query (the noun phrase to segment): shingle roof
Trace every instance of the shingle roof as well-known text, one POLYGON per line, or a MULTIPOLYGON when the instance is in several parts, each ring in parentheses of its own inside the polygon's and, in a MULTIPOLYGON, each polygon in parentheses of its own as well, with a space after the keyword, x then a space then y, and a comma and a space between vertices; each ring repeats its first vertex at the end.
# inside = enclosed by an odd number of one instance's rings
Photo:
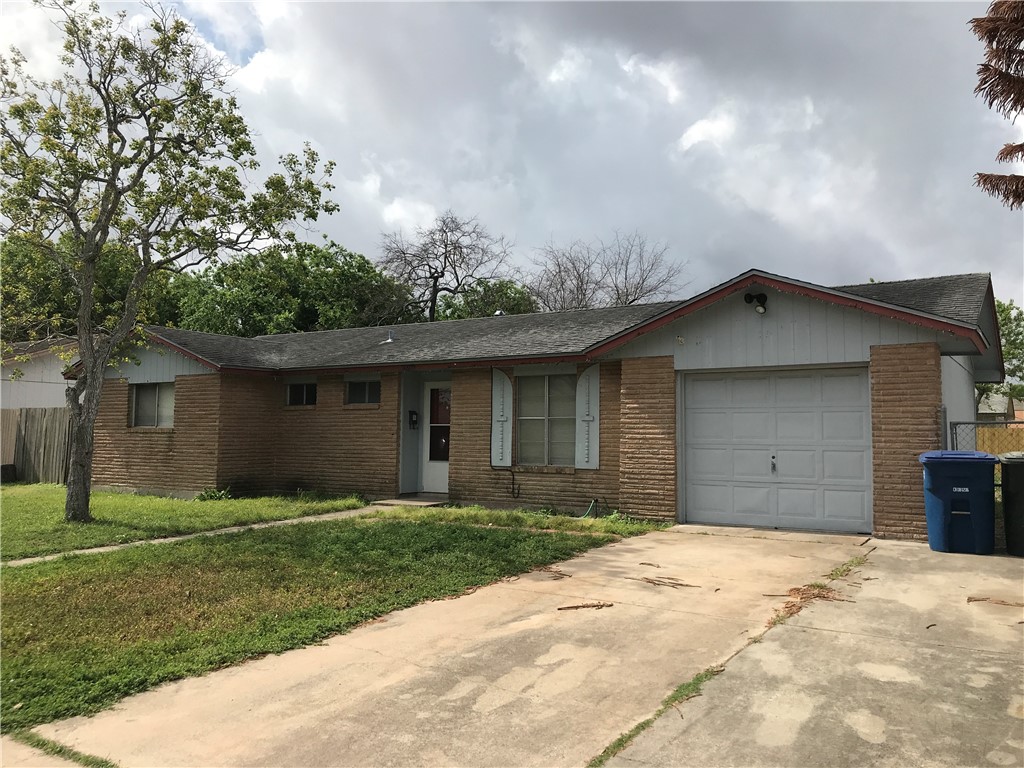
POLYGON ((378 367, 466 361, 558 357, 580 355, 595 346, 678 306, 678 302, 657 303, 587 310, 478 318, 455 321, 358 328, 259 337, 248 339, 160 327, 146 327, 148 333, 194 354, 218 367, 281 370, 316 368, 378 367))
POLYGON ((990 276, 985 273, 968 274, 843 286, 836 286, 834 290, 947 318, 956 322, 978 325, 988 288, 990 276))
MULTIPOLYGON (((684 308, 690 302, 666 302, 586 310, 489 317, 455 321, 358 328, 244 338, 159 327, 146 327, 149 334, 221 368, 254 369, 276 371, 311 369, 356 368, 582 356, 600 345, 646 323, 684 308)), ((974 327, 978 325, 990 281, 988 274, 972 274, 844 286, 826 289, 903 308, 974 327)))

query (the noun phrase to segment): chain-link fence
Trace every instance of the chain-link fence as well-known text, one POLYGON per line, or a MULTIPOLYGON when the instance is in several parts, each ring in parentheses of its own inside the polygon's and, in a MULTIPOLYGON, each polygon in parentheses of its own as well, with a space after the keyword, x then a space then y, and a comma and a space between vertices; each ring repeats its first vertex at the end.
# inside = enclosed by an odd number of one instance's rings
MULTIPOLYGON (((980 451, 996 455, 1016 451, 1024 451, 1024 421, 997 422, 987 421, 983 422, 950 422, 950 449, 955 450, 980 451)), ((1000 465, 996 464, 996 482, 999 483, 1001 479, 1000 465)))

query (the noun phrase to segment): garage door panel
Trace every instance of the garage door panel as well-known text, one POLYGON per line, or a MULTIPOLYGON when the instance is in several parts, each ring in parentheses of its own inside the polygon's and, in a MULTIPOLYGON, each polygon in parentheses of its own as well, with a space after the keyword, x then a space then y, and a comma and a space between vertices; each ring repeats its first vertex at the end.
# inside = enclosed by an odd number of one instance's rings
POLYGON ((835 521, 848 521, 854 523, 861 523, 869 520, 868 509, 868 495, 866 491, 825 488, 823 492, 823 510, 825 519, 835 521))
POLYGON ((717 478, 727 480, 732 477, 732 450, 723 448, 692 448, 686 451, 687 466, 694 477, 706 478, 717 478))
POLYGON ((871 464, 868 372, 863 369, 772 372, 761 374, 686 374, 683 422, 685 426, 684 501, 687 521, 863 532, 871 530, 871 464))
POLYGON ((811 488, 786 488, 778 488, 778 508, 780 516, 796 517, 806 521, 812 520, 816 517, 819 504, 818 497, 819 493, 817 489, 811 488))
POLYGON ((865 376, 859 372, 838 374, 822 374, 822 402, 832 405, 864 405, 867 401, 867 394, 864 384, 865 376))
POLYGON ((761 448, 762 449, 733 449, 732 454, 732 472, 731 477, 737 480, 756 480, 767 481, 771 479, 771 454, 769 450, 761 448))
POLYGON ((841 411, 825 411, 821 414, 822 420, 822 438, 826 441, 853 441, 862 442, 866 440, 868 427, 866 415, 863 410, 850 411, 843 410, 841 411))
POLYGON ((820 402, 820 386, 816 378, 811 375, 779 375, 777 379, 783 386, 778 387, 775 402, 780 405, 795 404, 804 406, 820 402))
POLYGON ((771 414, 763 411, 743 411, 733 412, 731 416, 731 436, 734 441, 772 441, 774 434, 774 421, 771 414))
POLYGON ((776 411, 776 437, 779 442, 797 442, 818 441, 820 433, 820 414, 815 411, 806 410, 792 411, 781 411, 776 411))
POLYGON ((733 489, 733 497, 734 511, 740 515, 752 515, 767 518, 772 516, 771 489, 765 485, 755 486, 736 485, 733 489))
POLYGON ((778 482, 817 480, 818 476, 818 452, 814 450, 800 450, 782 449, 777 452, 777 478, 778 482))
POLYGON ((850 480, 863 482, 867 481, 867 460, 864 450, 833 450, 829 449, 822 452, 823 464, 823 480, 826 482, 838 480, 850 480))
POLYGON ((770 380, 768 376, 761 376, 757 377, 739 377, 734 379, 732 383, 732 390, 731 405, 736 406, 760 406, 769 404, 770 392, 770 380))

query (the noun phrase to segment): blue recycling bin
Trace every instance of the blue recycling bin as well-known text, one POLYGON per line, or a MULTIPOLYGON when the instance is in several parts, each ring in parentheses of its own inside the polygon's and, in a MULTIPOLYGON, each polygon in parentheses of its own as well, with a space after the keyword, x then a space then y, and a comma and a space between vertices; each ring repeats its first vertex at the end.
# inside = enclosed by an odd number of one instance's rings
POLYGON ((920 454, 919 459, 924 468, 925 507, 929 546, 933 551, 978 554, 991 554, 994 550, 995 529, 994 470, 998 458, 990 454, 974 451, 933 451, 920 454))

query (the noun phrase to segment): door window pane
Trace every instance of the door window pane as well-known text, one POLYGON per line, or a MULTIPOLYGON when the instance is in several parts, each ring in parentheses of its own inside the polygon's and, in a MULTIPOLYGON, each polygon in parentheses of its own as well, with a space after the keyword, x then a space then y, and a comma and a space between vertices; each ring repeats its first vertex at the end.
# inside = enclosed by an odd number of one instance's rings
POLYGON ((429 461, 449 461, 450 426, 446 425, 430 425, 429 461))
POLYGON ((450 424, 451 416, 451 390, 448 388, 438 388, 436 389, 431 389, 430 398, 430 424, 450 424))

